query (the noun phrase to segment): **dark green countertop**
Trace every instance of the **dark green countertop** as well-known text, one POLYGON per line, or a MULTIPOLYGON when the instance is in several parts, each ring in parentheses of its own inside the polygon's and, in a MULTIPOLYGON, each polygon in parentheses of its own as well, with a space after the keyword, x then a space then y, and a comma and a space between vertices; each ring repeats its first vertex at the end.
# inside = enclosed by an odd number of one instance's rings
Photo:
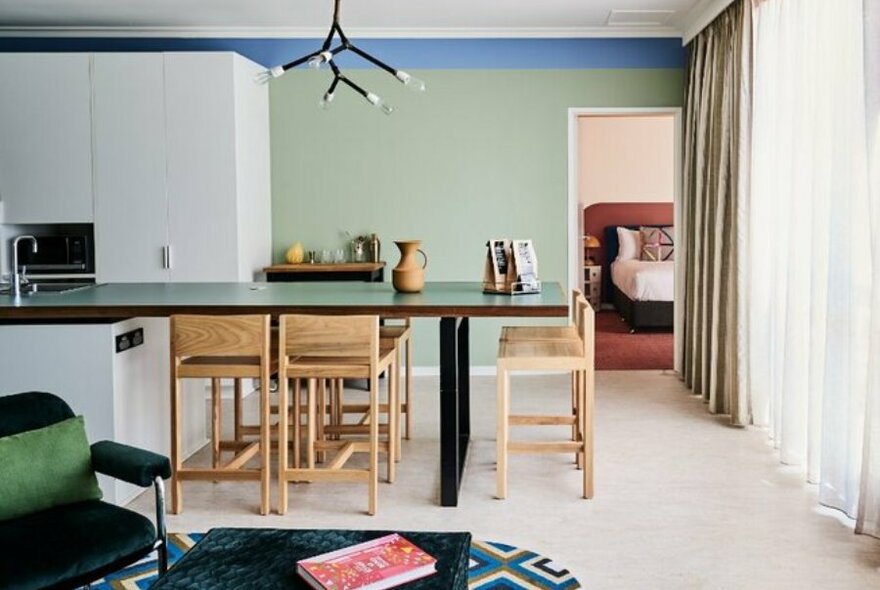
POLYGON ((0 296, 0 321, 40 320, 92 320, 133 317, 164 317, 177 313, 231 314, 238 313, 322 313, 326 314, 367 313, 394 317, 560 317, 568 314, 567 298, 557 282, 545 282, 541 294, 511 296, 483 294, 479 282, 428 282, 420 294, 397 294, 390 283, 324 282, 304 283, 118 283, 98 285, 92 288, 59 294, 39 294, 24 296, 17 302, 10 296, 0 296))

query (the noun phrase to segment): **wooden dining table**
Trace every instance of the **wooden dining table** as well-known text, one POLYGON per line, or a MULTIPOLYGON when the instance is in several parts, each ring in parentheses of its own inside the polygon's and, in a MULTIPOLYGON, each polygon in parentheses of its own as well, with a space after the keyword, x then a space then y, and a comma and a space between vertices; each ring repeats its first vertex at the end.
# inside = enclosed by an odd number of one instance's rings
POLYGON ((457 506, 470 438, 470 374, 469 323, 471 318, 565 317, 568 313, 567 299, 558 283, 544 281, 542 293, 515 296, 483 293, 480 282, 427 282, 422 292, 413 294, 396 293, 389 283, 320 282, 316 283, 112 283, 60 294, 36 294, 18 299, 0 297, 0 330, 3 324, 54 323, 89 323, 121 320, 134 317, 165 317, 182 313, 205 314, 270 314, 276 319, 278 315, 292 313, 333 314, 369 314, 387 318, 439 317, 440 485, 441 506, 457 506))

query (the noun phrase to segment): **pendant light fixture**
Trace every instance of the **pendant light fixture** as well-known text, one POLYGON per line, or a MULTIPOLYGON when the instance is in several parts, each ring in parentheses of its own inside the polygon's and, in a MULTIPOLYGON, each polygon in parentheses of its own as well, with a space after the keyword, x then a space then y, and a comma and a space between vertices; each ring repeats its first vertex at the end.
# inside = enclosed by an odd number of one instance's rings
POLYGON ((409 89, 418 92, 424 92, 426 87, 424 82, 406 72, 394 68, 355 46, 345 35, 339 23, 340 7, 340 0, 334 0, 333 22, 321 49, 281 66, 277 66, 267 70, 257 76, 258 82, 263 83, 280 76, 289 70, 306 63, 312 69, 319 69, 326 64, 333 73, 333 81, 319 103, 322 109, 328 109, 332 105, 338 85, 342 83, 361 95, 364 99, 387 115, 393 113, 393 108, 375 94, 364 89, 344 75, 334 61, 336 56, 346 51, 350 51, 392 75, 409 89), (339 45, 332 47, 333 41, 338 35, 339 45))

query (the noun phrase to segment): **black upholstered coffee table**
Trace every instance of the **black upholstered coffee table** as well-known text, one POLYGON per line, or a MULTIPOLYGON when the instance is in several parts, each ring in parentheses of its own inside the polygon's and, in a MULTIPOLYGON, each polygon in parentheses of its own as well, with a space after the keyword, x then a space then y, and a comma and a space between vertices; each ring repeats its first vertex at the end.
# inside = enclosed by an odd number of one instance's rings
POLYGON ((397 532, 437 559, 437 574, 398 587, 407 590, 466 590, 471 537, 470 533, 328 530, 254 529, 216 528, 212 530, 176 563, 172 569, 152 586, 150 590, 236 590, 253 589, 268 590, 281 589, 306 590, 310 588, 296 573, 296 564, 298 560, 383 536, 392 532, 397 532))

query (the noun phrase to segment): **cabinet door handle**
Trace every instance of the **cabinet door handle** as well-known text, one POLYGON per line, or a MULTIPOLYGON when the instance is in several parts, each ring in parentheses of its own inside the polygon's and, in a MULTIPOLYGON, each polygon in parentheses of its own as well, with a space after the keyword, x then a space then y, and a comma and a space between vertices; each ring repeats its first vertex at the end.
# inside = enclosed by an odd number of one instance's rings
POLYGON ((172 248, 170 244, 166 246, 167 258, 167 264, 166 268, 170 270, 173 266, 172 248))
POLYGON ((166 245, 162 249, 162 269, 170 269, 170 246, 166 245))

